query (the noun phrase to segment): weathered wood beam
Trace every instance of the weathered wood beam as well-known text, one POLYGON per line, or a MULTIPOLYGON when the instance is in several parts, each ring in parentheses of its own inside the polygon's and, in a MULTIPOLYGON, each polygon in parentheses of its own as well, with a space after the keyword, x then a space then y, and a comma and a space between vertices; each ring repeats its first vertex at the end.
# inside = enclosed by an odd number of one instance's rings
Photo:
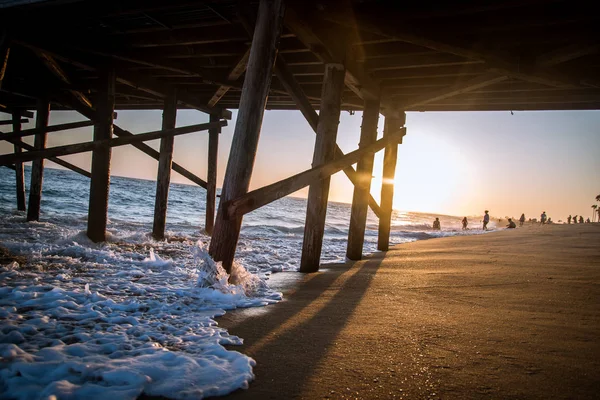
MULTIPOLYGON (((249 57, 250 53, 250 48, 248 48, 242 57, 238 61, 229 73, 226 80, 234 82, 245 72, 249 57)), ((208 106, 213 107, 217 104, 220 99, 225 95, 230 88, 230 86, 226 86, 222 85, 217 90, 208 102, 208 106)))
MULTIPOLYGON (((13 120, 1 120, 0 122, 0 126, 5 125, 11 125, 13 124, 13 120)), ((21 123, 28 123, 29 121, 28 119, 24 118, 20 118, 19 121, 21 123)))
POLYGON ((38 159, 82 153, 105 147, 115 147, 133 144, 138 142, 154 140, 169 136, 176 136, 200 131, 204 131, 214 127, 222 127, 227 125, 227 121, 221 120, 217 123, 208 123, 198 124, 166 130, 155 131, 134 135, 125 135, 121 137, 67 145, 48 148, 42 151, 29 151, 17 156, 13 154, 9 154, 0 156, 0 165, 4 165, 11 164, 15 162, 24 162, 38 159))
MULTIPOLYGON (((58 158, 54 157, 47 157, 48 160, 53 162, 66 168, 82 175, 88 178, 92 177, 91 176, 90 172, 87 171, 68 162, 58 158)), ((24 142, 22 142, 18 139, 7 139, 8 142, 21 149, 25 149, 29 151, 36 151, 35 147, 24 142)), ((2 132, 0 132, 0 140, 4 140, 2 137, 2 132)))
MULTIPOLYGON (((17 208, 20 211, 26 211, 25 187, 24 178, 24 169, 22 163, 15 163, 16 190, 17 208)), ((12 125, 13 133, 18 133, 21 129, 21 122, 22 120, 19 112, 14 112, 12 116, 12 125)), ((20 146, 14 144, 14 153, 17 154, 22 151, 20 146)), ((18 141, 22 141, 19 138, 18 141)))
POLYGON ((494 73, 490 73, 474 78, 464 83, 447 87, 437 91, 427 92, 422 95, 416 96, 408 100, 403 101, 397 105, 398 109, 407 110, 415 110, 420 106, 451 97, 474 90, 495 84, 507 80, 508 76, 500 76, 494 73))
MULTIPOLYGON (((6 134, 0 139, 5 140, 16 138, 20 138, 37 134, 54 132, 84 127, 93 126, 95 122, 91 121, 82 121, 78 122, 69 123, 47 126, 43 133, 36 128, 19 131, 14 131, 11 133, 6 134)), ((29 122, 26 119, 25 122, 29 122)), ((23 120, 20 121, 23 122, 23 120)))
MULTIPOLYGON (((145 91, 161 98, 164 98, 170 90, 174 90, 171 86, 155 80, 151 78, 145 77, 137 73, 133 74, 125 71, 119 71, 117 81, 140 90, 145 91)), ((178 98, 181 103, 197 110, 226 119, 231 119, 231 111, 225 109, 213 107, 205 104, 198 99, 184 91, 178 90, 178 98)))
POLYGON ((4 104, 0 104, 0 112, 6 113, 11 115, 11 117, 13 113, 17 112, 20 114, 21 118, 31 118, 35 117, 33 112, 22 109, 10 107, 6 107, 4 104))
MULTIPOLYGON (((221 132, 221 128, 211 128, 209 131, 208 158, 208 164, 206 194, 205 230, 207 234, 211 235, 213 231, 216 205, 217 166, 218 158, 218 147, 219 135, 221 132)), ((214 116, 210 116, 210 122, 216 122, 217 118, 214 116)))
MULTIPOLYGON (((315 142, 312 165, 314 170, 318 167, 330 165, 334 158, 344 80, 346 73, 343 64, 326 64, 321 97, 320 115, 317 130, 317 137, 315 142)), ((330 175, 323 175, 321 179, 310 184, 307 203, 307 207, 300 268, 300 272, 316 272, 319 268, 321 254, 328 200, 330 181, 330 175)), ((352 164, 344 164, 345 167, 352 164)))
MULTIPOLYGON (((378 234, 378 250, 383 251, 389 250, 389 242, 391 227, 391 221, 393 209, 393 200, 395 184, 395 172, 397 160, 398 146, 401 142, 393 143, 385 147, 383 166, 381 194, 381 210, 382 214, 379 219, 378 234)), ((386 117, 384 125, 384 138, 389 136, 400 130, 405 123, 405 119, 391 118, 386 117)))
MULTIPOLYGON (((358 161, 357 168, 358 181, 354 188, 353 199, 352 203, 346 257, 351 260, 361 260, 366 226, 368 206, 368 200, 370 193, 374 160, 374 154, 367 154, 358 161)), ((380 101, 366 101, 362 121, 359 148, 366 147, 377 141, 377 131, 379 115, 380 101)))
MULTIPOLYGON (((43 51, 35 51, 36 55, 40 58, 53 75, 57 77, 59 80, 68 85, 71 85, 71 81, 65 72, 52 56, 43 51)), ((91 107, 91 103, 89 99, 84 94, 79 91, 75 90, 68 90, 78 101, 87 106, 91 107)))
POLYGON ((253 37, 248 65, 242 91, 239 110, 227 168, 221 195, 221 199, 209 251, 214 260, 223 262, 223 268, 230 273, 241 226, 242 218, 225 220, 223 203, 247 193, 254 165, 264 110, 269 90, 273 67, 277 54, 284 10, 283 0, 261 0, 258 9, 258 14, 255 31, 253 37))
MULTIPOLYGON (((110 166, 112 151, 111 147, 102 146, 93 148, 91 167, 91 175, 88 211, 87 237, 94 242, 101 242, 105 241, 106 228, 108 219, 108 206, 110 183, 110 166)), ((111 142, 113 134, 113 117, 115 101, 115 88, 116 84, 114 67, 110 67, 100 71, 100 79, 96 101, 96 116, 94 128, 94 142, 111 142)))
MULTIPOLYGON (((160 143, 160 150, 155 201, 154 216, 152 235, 155 240, 163 240, 165 231, 169 189, 173 156, 174 140, 174 136, 162 137, 160 143)), ((176 92, 173 92, 165 98, 163 110, 162 130, 174 129, 176 124, 177 106, 177 99, 176 92)))
POLYGON ((372 154, 377 152, 387 146, 398 144, 406 132, 402 130, 379 140, 367 147, 356 150, 346 154, 342 157, 308 170, 267 186, 257 189, 228 202, 226 206, 228 218, 238 218, 249 212, 253 211, 261 207, 295 192, 305 187, 319 182, 328 177, 342 170, 348 165, 356 163, 367 154, 372 154))
POLYGON ((536 65, 542 67, 550 67, 569 61, 588 55, 598 53, 600 50, 600 45, 597 43, 591 43, 579 44, 579 43, 557 49, 548 53, 546 53, 536 58, 536 65))
POLYGON ((0 32, 0 88, 2 88, 2 84, 6 71, 8 63, 8 60, 10 52, 10 42, 7 30, 3 28, 0 32))
MULTIPOLYGON (((44 159, 34 159, 31 168, 31 173, 29 195, 29 200, 27 210, 27 221, 39 221, 43 180, 44 166, 44 159)), ((36 128, 43 130, 48 124, 50 108, 50 102, 46 99, 39 99, 37 104, 36 123, 36 128)), ((46 134, 36 135, 34 142, 34 146, 37 151, 45 151, 47 136, 46 134)), ((19 156, 27 153, 15 154, 12 156, 19 156)), ((17 163, 16 160, 7 164, 17 163)))

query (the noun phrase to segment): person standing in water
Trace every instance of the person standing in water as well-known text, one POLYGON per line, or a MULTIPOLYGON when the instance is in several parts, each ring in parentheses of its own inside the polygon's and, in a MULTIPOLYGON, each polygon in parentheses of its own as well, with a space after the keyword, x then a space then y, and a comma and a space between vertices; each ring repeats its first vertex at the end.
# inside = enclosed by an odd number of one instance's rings
POLYGON ((462 221, 462 228, 463 230, 467 230, 468 222, 467 217, 464 217, 462 221))
POLYGON ((441 226, 440 223, 439 218, 436 217, 435 221, 433 223, 433 229, 436 230, 441 230, 441 226))
POLYGON ((584 223, 584 219, 583 216, 580 216, 579 219, 579 223, 584 223))
POLYGON ((490 219, 489 212, 488 210, 485 210, 485 214, 483 218, 483 230, 487 230, 487 226, 489 222, 490 219))
POLYGON ((544 210, 541 215, 541 225, 546 224, 547 216, 544 210))
POLYGON ((570 214, 567 219, 569 225, 570 224, 571 224, 572 217, 570 214))
POLYGON ((577 215, 574 215, 573 219, 573 223, 576 224, 577 222, 577 215))
POLYGON ((523 226, 525 221, 525 217, 524 213, 523 213, 520 218, 519 221, 521 223, 518 225, 522 227, 523 226))

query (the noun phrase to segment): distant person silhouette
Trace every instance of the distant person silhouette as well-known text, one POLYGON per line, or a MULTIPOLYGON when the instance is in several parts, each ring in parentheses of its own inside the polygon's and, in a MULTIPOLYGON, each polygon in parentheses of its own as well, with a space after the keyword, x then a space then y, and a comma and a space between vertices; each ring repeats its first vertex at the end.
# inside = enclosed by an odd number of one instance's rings
POLYGON ((485 210, 485 214, 483 218, 483 230, 487 230, 487 226, 489 222, 490 219, 489 212, 488 210, 485 210))
POLYGON ((467 217, 464 217, 462 221, 462 228, 463 230, 467 230, 468 222, 467 217))
POLYGON ((591 223, 590 218, 588 217, 585 222, 587 223, 591 223))
POLYGON ((525 221, 525 217, 524 213, 523 213, 520 218, 519 220, 520 224, 520 226, 524 226, 523 225, 525 221))
POLYGON ((571 224, 572 217, 570 214, 567 219, 569 225, 570 224, 571 224))
POLYGON ((512 229, 516 228, 516 225, 514 221, 510 218, 508 220, 509 224, 507 226, 508 229, 512 229))
POLYGON ((439 218, 438 219, 437 217, 433 223, 433 229, 436 230, 441 230, 441 226, 440 223, 439 218))
POLYGON ((540 224, 546 224, 547 218, 547 216, 544 210, 541 215, 541 220, 540 224))
POLYGON ((577 216, 576 214, 573 218, 573 223, 576 224, 577 222, 577 216))
POLYGON ((584 219, 581 215, 579 218, 579 223, 584 223, 584 219))

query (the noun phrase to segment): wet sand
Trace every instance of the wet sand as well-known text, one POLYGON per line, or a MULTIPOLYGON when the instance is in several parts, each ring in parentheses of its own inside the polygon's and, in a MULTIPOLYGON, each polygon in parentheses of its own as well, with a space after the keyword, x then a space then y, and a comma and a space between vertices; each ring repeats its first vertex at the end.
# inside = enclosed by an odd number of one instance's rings
POLYGON ((326 266, 317 274, 280 273, 273 276, 272 283, 284 292, 285 300, 273 306, 231 312, 217 321, 232 334, 244 338, 245 345, 230 347, 254 358, 256 379, 247 390, 240 390, 227 397, 234 399, 388 399, 395 398, 418 399, 595 399, 600 397, 600 224, 529 226, 515 230, 494 232, 484 235, 427 240, 397 246, 385 254, 376 254, 363 261, 345 265, 326 266))

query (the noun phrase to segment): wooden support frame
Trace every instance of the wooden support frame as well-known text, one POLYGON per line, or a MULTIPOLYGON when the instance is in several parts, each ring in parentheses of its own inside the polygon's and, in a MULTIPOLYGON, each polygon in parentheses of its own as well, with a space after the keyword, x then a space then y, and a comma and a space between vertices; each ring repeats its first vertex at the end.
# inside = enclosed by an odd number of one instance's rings
POLYGON ((4 134, 1 138, 3 140, 7 140, 15 138, 20 138, 37 134, 54 132, 85 127, 93 126, 95 122, 91 121, 80 121, 82 122, 77 122, 61 124, 57 125, 47 126, 44 131, 40 131, 40 130, 36 128, 19 131, 14 131, 11 133, 4 134))
MULTIPOLYGON (((119 69, 117 76, 117 81, 121 83, 152 94, 163 99, 174 87, 170 86, 138 72, 139 73, 130 73, 119 69)), ((28 48, 38 55, 41 52, 49 56, 71 64, 79 68, 90 71, 95 71, 98 69, 87 64, 63 55, 66 51, 55 44, 51 46, 47 44, 42 46, 22 40, 14 40, 14 42, 24 47, 28 48)), ((178 98, 180 103, 203 112, 217 115, 223 119, 231 119, 231 111, 222 108, 214 107, 210 107, 202 102, 194 96, 183 90, 178 90, 178 98)), ((89 106, 89 105, 79 102, 80 105, 89 106)))
MULTIPOLYGON (((42 159, 33 160, 31 171, 31 177, 29 195, 29 203, 27 209, 27 221, 39 221, 43 180, 44 166, 44 160, 42 159)), ((49 118, 50 106, 48 99, 39 99, 37 104, 36 123, 36 129, 44 130, 48 123, 49 118)), ((35 136, 34 146, 36 150, 41 151, 46 148, 47 137, 46 133, 35 136)))
MULTIPOLYGON (((20 211, 26 211, 25 189, 24 176, 24 172, 23 163, 15 163, 16 191, 17 209, 20 211)), ((15 111, 12 115, 12 125, 13 133, 17 133, 21 131, 21 117, 19 112, 15 111)), ((21 147, 15 144, 14 147, 14 153, 16 154, 22 152, 21 147)), ((18 139, 19 143, 22 140, 18 139)))
POLYGON ((17 156, 10 154, 0 156, 0 166, 5 165, 9 165, 15 162, 21 162, 30 161, 42 158, 47 158, 81 153, 102 148, 115 147, 133 144, 145 141, 155 140, 168 136, 176 136, 200 131, 204 131, 214 127, 222 127, 228 125, 224 119, 216 123, 208 123, 198 124, 166 130, 154 131, 136 135, 132 134, 116 138, 67 145, 48 148, 42 151, 29 151, 17 156))
POLYGON ((237 120, 221 196, 221 200, 212 238, 210 245, 209 252, 215 261, 222 261, 224 269, 230 273, 241 226, 242 219, 226 220, 224 216, 223 202, 233 199, 247 193, 253 168, 264 111, 272 76, 273 67, 277 54, 282 27, 284 8, 283 0, 261 0, 259 6, 255 32, 254 32, 246 75, 243 86, 237 120))
MULTIPOLYGON (((294 78, 285 62, 281 59, 277 59, 275 65, 275 72, 280 81, 293 99, 315 133, 317 132, 317 129, 319 117, 299 84, 294 78)), ((346 175, 355 186, 357 182, 357 177, 356 172, 352 166, 349 166, 343 170, 346 175)), ((379 206, 373 197, 369 193, 369 205, 377 216, 381 215, 379 206)), ((345 155, 336 143, 334 157, 339 158, 345 155)))
MULTIPOLYGON (((91 173, 66 161, 63 160, 56 157, 46 157, 48 160, 53 162, 66 168, 82 175, 88 178, 91 178, 91 173)), ((37 151, 34 146, 28 144, 19 140, 21 139, 5 139, 7 141, 20 149, 28 150, 28 152, 37 151)), ((0 136, 0 140, 4 140, 1 136, 0 136)), ((0 131, 0 135, 3 133, 0 131)), ((21 154, 19 152, 19 157, 21 154)))
POLYGON ((248 213, 295 192, 311 184, 315 184, 332 175, 344 169, 347 165, 351 165, 356 163, 366 155, 375 153, 387 146, 393 145, 400 142, 405 133, 404 129, 392 133, 368 146, 346 154, 340 158, 336 158, 332 161, 313 168, 280 181, 252 191, 233 200, 226 202, 224 206, 227 212, 227 218, 239 218, 248 213))
MULTIPOLYGON (((177 172, 192 182, 206 189, 206 182, 182 166, 173 161, 172 166, 173 171, 177 172)), ((74 102, 70 99, 65 98, 61 100, 67 105, 70 106, 81 114, 88 118, 93 119, 95 118, 95 110, 88 107, 86 107, 74 102)), ((134 139, 130 144, 139 150, 158 161, 159 157, 159 152, 144 143, 134 139)), ((123 138, 127 137, 131 138, 139 136, 121 128, 117 125, 113 125, 114 129, 113 134, 119 138, 123 138)))
MULTIPOLYGON (((321 97, 320 114, 313 158, 313 167, 324 165, 334 160, 336 141, 344 82, 345 70, 343 64, 326 64, 321 97)), ((330 181, 330 176, 326 176, 321 180, 310 185, 309 190, 301 260, 300 272, 316 272, 319 268, 327 207, 330 181)))
MULTIPOLYGON (((393 210, 394 182, 397 159, 398 147, 398 143, 393 143, 385 147, 383 166, 381 194, 381 199, 380 203, 382 211, 382 215, 379 219, 378 234, 378 243, 377 248, 381 251, 385 251, 389 250, 389 242, 391 227, 391 219, 393 210)), ((384 124, 384 138, 394 134, 400 130, 405 130, 405 128, 401 128, 405 123, 405 119, 391 118, 386 117, 384 124)))
MULTIPOLYGON (((211 128, 209 131, 208 158, 208 164, 206 194, 205 225, 205 230, 207 234, 211 235, 214 228, 214 223, 216 204, 217 167, 218 157, 218 148, 219 136, 221 132, 221 128, 211 128)), ((210 117, 210 122, 217 122, 217 117, 212 115, 210 117)))
MULTIPOLYGON (((353 199, 352 203, 346 257, 351 260, 361 260, 366 226, 368 206, 368 199, 370 192, 374 160, 374 154, 368 154, 358 161, 357 168, 358 181, 354 188, 353 199)), ((377 140, 377 131, 379 115, 380 101, 366 101, 363 116, 359 148, 364 147, 369 145, 377 140)))
MULTIPOLYGON (((105 238, 108 215, 108 206, 110 183, 110 164, 112 151, 111 147, 95 147, 92 156, 92 161, 88 216, 87 236, 94 242, 104 242, 105 238)), ((115 71, 112 66, 102 71, 96 101, 96 117, 94 129, 94 141, 111 140, 113 132, 113 118, 115 99, 115 71)))
MULTIPOLYGON (((163 240, 165 231, 169 189, 170 183, 172 162, 173 158, 174 136, 166 136, 161 139, 156 191, 153 227, 152 235, 155 240, 163 240)), ((162 120, 162 130, 174 129, 176 124, 177 106, 177 101, 176 92, 173 92, 165 98, 162 120)))

